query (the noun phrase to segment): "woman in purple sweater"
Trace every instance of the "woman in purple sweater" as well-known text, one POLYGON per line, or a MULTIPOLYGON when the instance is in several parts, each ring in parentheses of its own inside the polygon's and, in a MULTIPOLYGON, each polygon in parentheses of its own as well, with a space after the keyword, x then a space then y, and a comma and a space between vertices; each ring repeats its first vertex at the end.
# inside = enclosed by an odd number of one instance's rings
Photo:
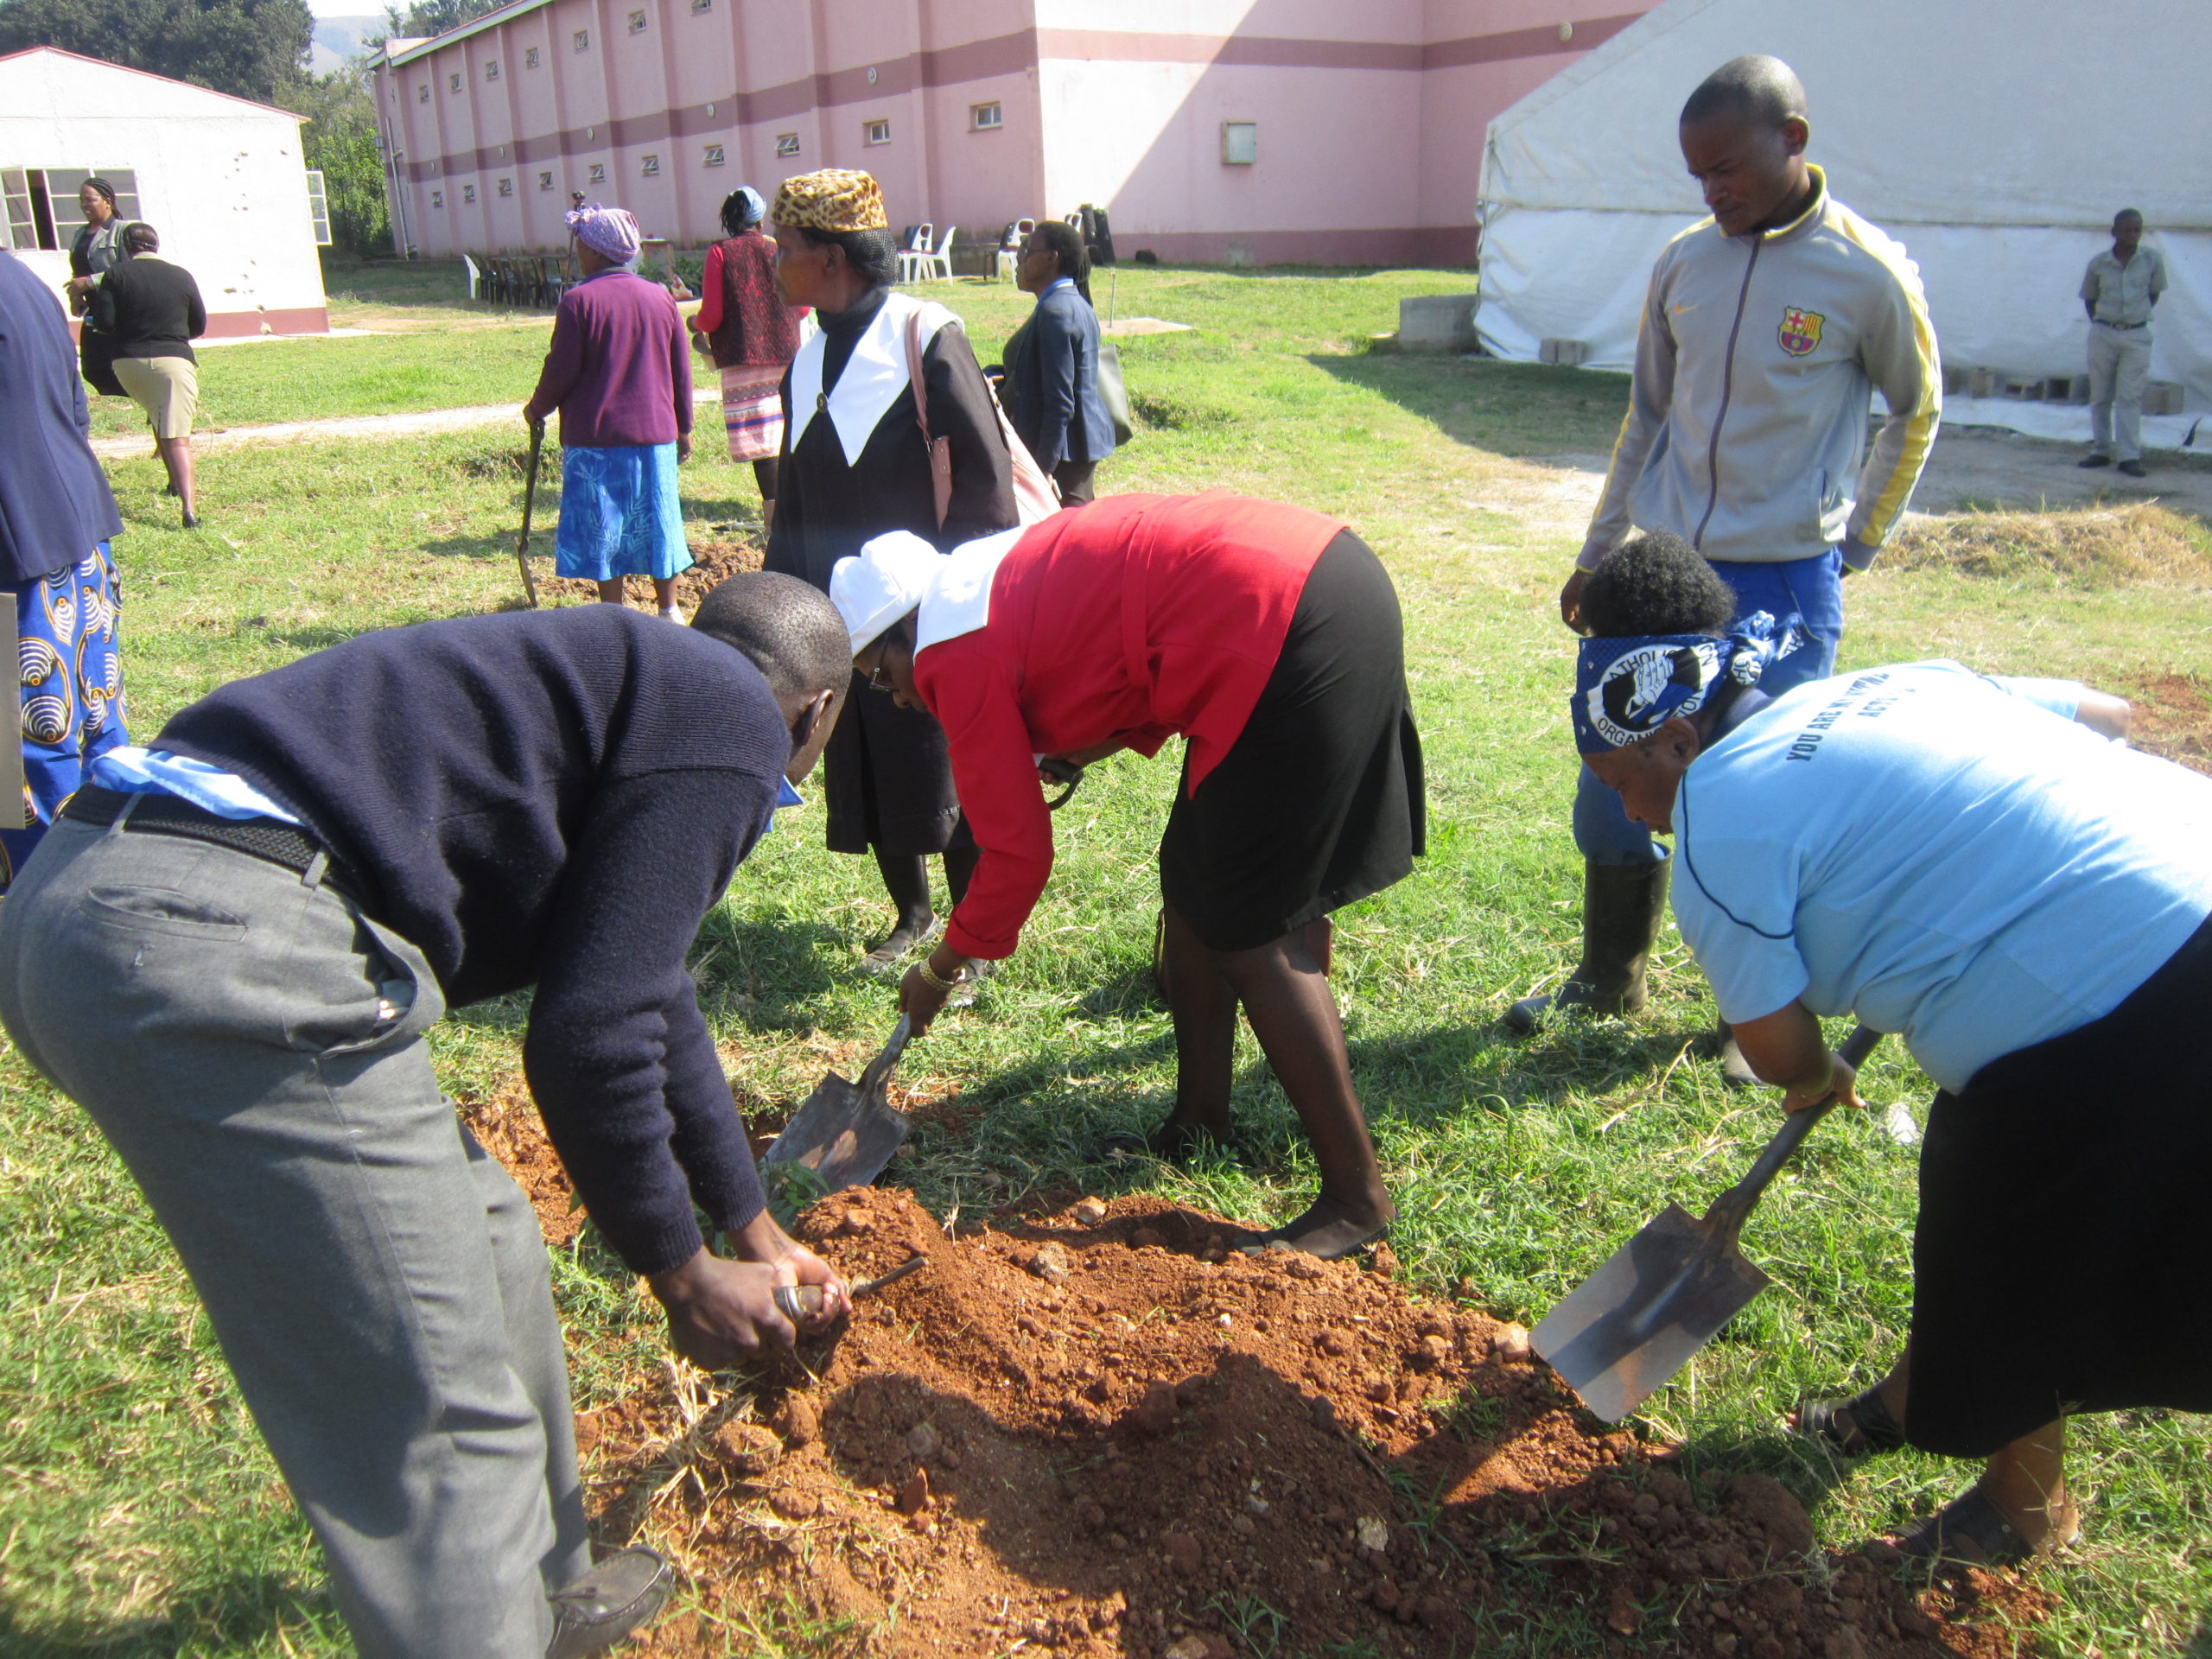
POLYGON ((683 325, 667 291, 635 273, 642 238, 636 221, 627 211, 594 205, 568 213, 584 279, 562 299, 540 381, 524 413, 534 427, 558 409, 563 454, 561 509, 556 543, 557 575, 595 581, 602 601, 620 604, 626 575, 651 576, 660 615, 677 621, 676 577, 691 564, 678 499, 677 466, 690 452, 692 381, 683 325))

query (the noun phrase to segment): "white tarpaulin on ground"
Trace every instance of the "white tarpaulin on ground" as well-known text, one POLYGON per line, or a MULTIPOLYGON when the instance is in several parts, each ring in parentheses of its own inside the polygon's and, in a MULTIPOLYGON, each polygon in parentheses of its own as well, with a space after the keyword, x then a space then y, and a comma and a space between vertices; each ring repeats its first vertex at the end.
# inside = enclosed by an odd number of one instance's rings
MULTIPOLYGON (((1584 340, 1590 366, 1627 369, 1651 264, 1669 238, 1704 215, 1675 140, 1681 103, 1713 67, 1743 53, 1768 53, 1789 61, 1808 87, 1812 159, 1824 167, 1833 194, 1904 242, 1922 270, 1944 362, 2028 376, 2083 373, 2088 322, 2076 293, 2120 207, 2139 207, 2171 283, 2156 313, 2152 378, 2181 382, 2191 412, 2212 409, 2212 110, 2202 85, 2212 53, 2212 4, 2107 0, 2091 10, 1999 0, 1666 0, 1653 10, 1494 119, 1482 168, 1481 342, 1497 356, 1529 361, 1546 337, 1584 340)), ((2046 434, 2054 418, 2086 438, 2086 410, 1980 399, 1974 416, 2046 434)), ((2145 422, 2145 443, 2175 443, 2194 422, 2145 422)))

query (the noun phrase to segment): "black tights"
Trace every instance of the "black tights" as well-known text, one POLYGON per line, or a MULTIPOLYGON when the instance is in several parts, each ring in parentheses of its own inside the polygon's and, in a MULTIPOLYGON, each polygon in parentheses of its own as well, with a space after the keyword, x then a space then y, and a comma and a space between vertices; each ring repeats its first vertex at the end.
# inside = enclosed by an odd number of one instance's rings
MULTIPOLYGON (((874 857, 887 891, 898 911, 897 929, 917 938, 933 920, 926 856, 893 855, 877 849, 874 857)), ((980 851, 971 843, 946 849, 942 856, 951 902, 956 907, 966 893, 980 851)))

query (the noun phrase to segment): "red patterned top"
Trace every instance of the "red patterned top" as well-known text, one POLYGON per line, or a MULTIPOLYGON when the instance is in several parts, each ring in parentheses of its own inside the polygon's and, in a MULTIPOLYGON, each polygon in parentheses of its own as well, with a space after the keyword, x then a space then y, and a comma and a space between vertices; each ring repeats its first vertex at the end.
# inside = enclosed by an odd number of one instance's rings
POLYGON ((805 308, 786 308, 777 296, 774 282, 776 248, 772 238, 756 230, 714 244, 708 251, 702 278, 702 302, 692 322, 709 337, 715 367, 780 365, 788 364, 799 348, 799 322, 805 308))

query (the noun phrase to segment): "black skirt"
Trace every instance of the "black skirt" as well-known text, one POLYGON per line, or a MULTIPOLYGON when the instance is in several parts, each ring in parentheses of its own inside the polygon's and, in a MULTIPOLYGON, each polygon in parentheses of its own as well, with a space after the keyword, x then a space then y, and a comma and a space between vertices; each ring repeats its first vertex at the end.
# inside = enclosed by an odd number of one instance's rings
POLYGON ((2140 1407, 2212 1411, 2212 1228, 2206 1217, 2212 1179, 2212 1057, 2202 1039, 2212 1007, 2212 920, 2208 920, 2176 954, 2110 1014, 2075 1031, 1999 1058, 1980 1070, 1960 1093, 1936 1095, 1922 1151, 1907 1430, 1914 1445, 1947 1456, 1982 1457, 2061 1415, 2140 1407))
POLYGON ((1402 880, 1425 849, 1425 797, 1421 747, 1405 683, 1402 616, 1395 593, 1380 561, 1361 539, 1344 531, 1330 542, 1308 575, 1275 666, 1241 734, 1192 795, 1187 786, 1187 765, 1159 849, 1162 894, 1209 948, 1224 951, 1257 948, 1402 880))
POLYGON ((873 850, 889 855, 929 855, 971 844, 954 787, 945 734, 936 719, 925 711, 899 709, 887 691, 870 688, 862 676, 854 675, 844 709, 823 753, 827 847, 835 853, 861 854, 873 850))

